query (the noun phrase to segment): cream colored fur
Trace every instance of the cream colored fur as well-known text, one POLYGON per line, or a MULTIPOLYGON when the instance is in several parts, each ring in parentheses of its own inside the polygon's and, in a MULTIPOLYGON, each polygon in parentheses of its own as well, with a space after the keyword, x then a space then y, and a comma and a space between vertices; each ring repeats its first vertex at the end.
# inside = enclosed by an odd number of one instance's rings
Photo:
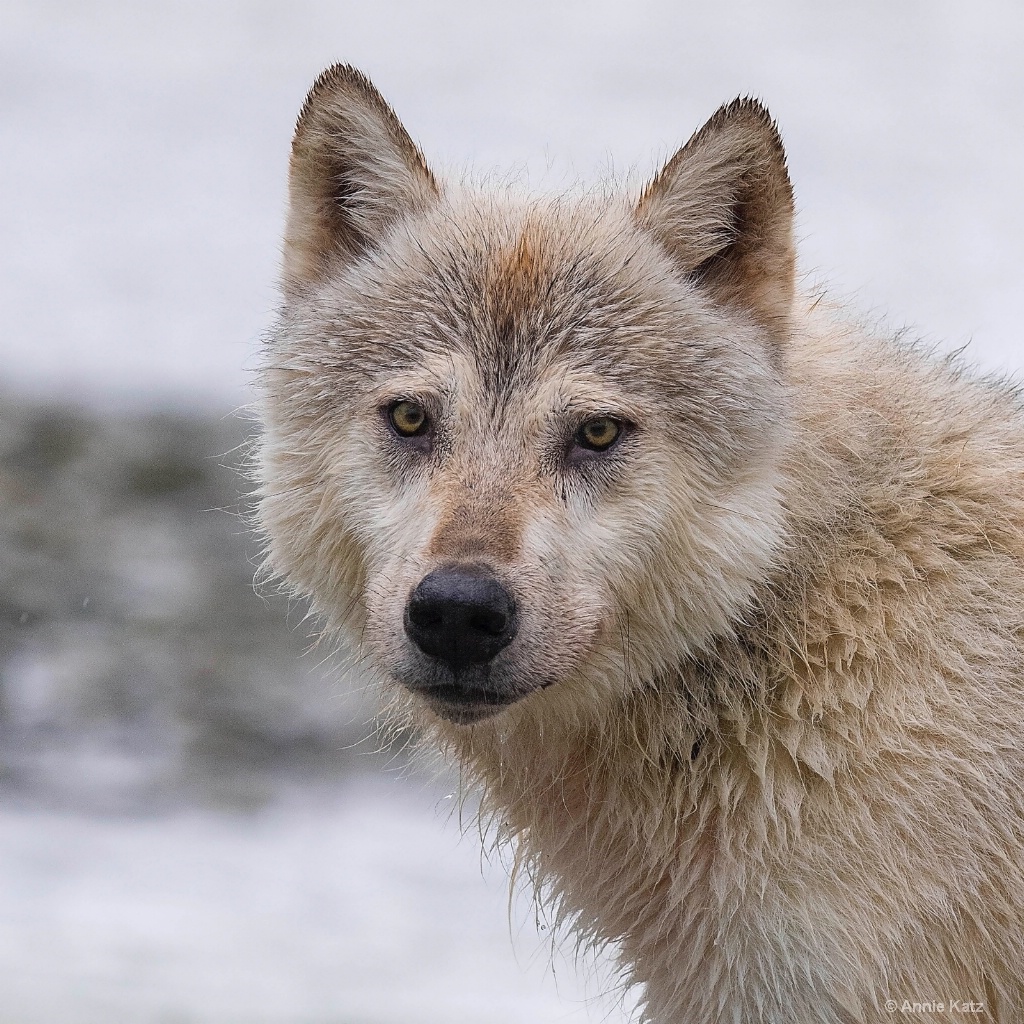
POLYGON ((545 893, 587 940, 619 943, 626 979, 644 985, 644 1018, 661 1024, 863 1022, 901 1019, 905 1004, 933 1004, 930 1018, 983 1020, 1024 1021, 1024 409, 1018 392, 895 339, 875 337, 824 302, 793 293, 792 199, 777 131, 760 106, 745 100, 722 109, 639 197, 538 199, 437 184, 392 112, 357 71, 335 67, 315 85, 297 127, 285 261, 285 302, 265 360, 260 516, 271 569, 312 600, 329 630, 386 685, 390 709, 456 757, 545 893), (410 592, 431 568, 453 562, 485 565, 516 595, 520 631, 493 668, 514 700, 497 713, 462 724, 456 711, 402 689, 417 682, 402 617, 410 592), (611 456, 574 465, 564 453, 580 416, 613 414, 631 427, 611 456), (380 411, 399 397, 423 403, 438 424, 430 452, 417 454, 388 434, 380 411))

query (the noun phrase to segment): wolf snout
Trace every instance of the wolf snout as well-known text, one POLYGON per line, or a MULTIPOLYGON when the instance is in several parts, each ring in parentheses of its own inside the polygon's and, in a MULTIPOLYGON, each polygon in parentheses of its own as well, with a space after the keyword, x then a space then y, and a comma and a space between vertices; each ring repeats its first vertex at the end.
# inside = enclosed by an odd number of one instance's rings
POLYGON ((436 569, 423 578, 412 592, 405 610, 405 629, 408 636, 425 654, 442 662, 455 671, 470 665, 479 665, 488 662, 513 639, 517 631, 515 603, 507 589, 489 572, 478 567, 449 566, 436 569))

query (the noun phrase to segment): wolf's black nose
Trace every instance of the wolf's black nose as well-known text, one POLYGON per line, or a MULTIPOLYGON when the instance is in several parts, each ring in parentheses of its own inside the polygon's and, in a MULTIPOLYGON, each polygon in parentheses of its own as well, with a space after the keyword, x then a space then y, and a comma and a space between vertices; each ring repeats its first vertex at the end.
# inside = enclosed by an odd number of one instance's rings
POLYGON ((450 566, 437 569, 427 575, 414 590, 407 604, 405 615, 405 631, 424 653, 445 663, 454 670, 469 665, 487 663, 514 638, 517 628, 514 603, 510 594, 494 577, 479 568, 450 566))

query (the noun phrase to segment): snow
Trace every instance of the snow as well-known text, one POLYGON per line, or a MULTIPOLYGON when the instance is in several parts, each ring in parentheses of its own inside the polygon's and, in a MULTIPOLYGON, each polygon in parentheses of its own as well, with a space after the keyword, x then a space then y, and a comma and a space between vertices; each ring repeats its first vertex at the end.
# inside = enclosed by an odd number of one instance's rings
POLYGON ((332 791, 296 792, 252 814, 195 808, 138 817, 100 817, 14 806, 0 808, 0 1014, 3 1024, 396 1024, 521 1024, 523 1020, 545 1024, 625 1019, 607 980, 584 986, 533 926, 532 905, 521 897, 509 908, 503 868, 483 862, 475 829, 462 836, 453 815, 454 796, 385 775, 356 774, 332 791))

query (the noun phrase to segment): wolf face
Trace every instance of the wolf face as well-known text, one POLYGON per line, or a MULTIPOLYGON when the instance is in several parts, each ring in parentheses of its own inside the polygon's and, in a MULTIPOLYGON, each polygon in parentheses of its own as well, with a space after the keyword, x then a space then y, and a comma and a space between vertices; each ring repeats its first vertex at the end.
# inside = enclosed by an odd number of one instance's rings
POLYGON ((792 198, 779 139, 765 110, 750 100, 726 106, 673 158, 637 201, 592 197, 538 199, 439 185, 393 113, 364 77, 338 66, 320 76, 300 116, 293 145, 284 265, 285 302, 268 349, 260 516, 270 541, 269 560, 380 675, 404 686, 440 717, 461 725, 543 702, 545 716, 584 716, 612 693, 649 684, 730 628, 782 542, 778 462, 789 432, 781 367, 793 290, 792 198))

